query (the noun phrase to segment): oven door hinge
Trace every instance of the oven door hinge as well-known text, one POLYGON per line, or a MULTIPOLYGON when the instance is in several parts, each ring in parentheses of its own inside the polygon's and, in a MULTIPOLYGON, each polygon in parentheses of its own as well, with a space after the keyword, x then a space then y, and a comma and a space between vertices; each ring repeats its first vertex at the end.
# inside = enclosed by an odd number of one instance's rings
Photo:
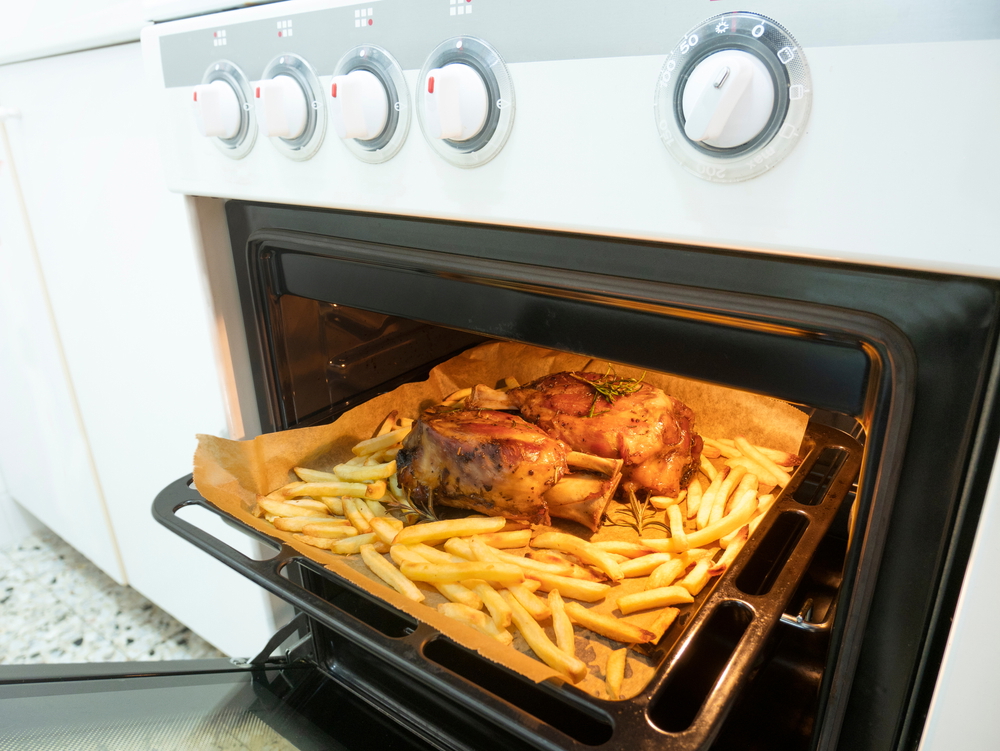
POLYGON ((234 657, 230 659, 231 664, 240 667, 257 667, 285 665, 303 658, 310 659, 313 653, 312 644, 312 634, 306 613, 300 612, 276 632, 257 656, 251 659, 234 657), (293 634, 301 632, 300 637, 286 647, 281 655, 273 655, 274 651, 286 642, 293 634))

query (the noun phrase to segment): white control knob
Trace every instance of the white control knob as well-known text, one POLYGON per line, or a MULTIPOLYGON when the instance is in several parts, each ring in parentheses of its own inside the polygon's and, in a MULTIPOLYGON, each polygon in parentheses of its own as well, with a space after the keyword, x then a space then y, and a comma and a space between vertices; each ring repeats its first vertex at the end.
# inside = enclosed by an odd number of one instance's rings
POLYGON ((332 122, 335 131, 341 139, 371 140, 380 135, 384 129, 388 118, 388 95, 381 81, 371 72, 359 69, 332 79, 330 91, 332 122))
POLYGON ((210 83, 196 86, 193 92, 193 110, 198 131, 202 136, 229 139, 235 137, 240 130, 242 111, 238 97, 232 87, 224 81, 217 80, 210 83))
POLYGON ((433 138, 466 141, 478 134, 485 124, 488 112, 488 95, 486 86, 480 75, 470 66, 460 63, 453 63, 429 71, 424 82, 427 94, 424 98, 425 121, 429 135, 433 138))
POLYGON ((287 139, 297 139, 304 131, 307 121, 308 104, 304 91, 295 79, 286 75, 278 75, 272 78, 259 81, 254 84, 257 117, 262 132, 269 137, 281 137, 287 139))
POLYGON ((685 86, 681 102, 685 120, 685 134, 692 140, 718 148, 731 148, 747 143, 763 131, 772 116, 775 94, 771 76, 763 62, 751 53, 735 50, 724 50, 708 56, 693 69, 685 86))

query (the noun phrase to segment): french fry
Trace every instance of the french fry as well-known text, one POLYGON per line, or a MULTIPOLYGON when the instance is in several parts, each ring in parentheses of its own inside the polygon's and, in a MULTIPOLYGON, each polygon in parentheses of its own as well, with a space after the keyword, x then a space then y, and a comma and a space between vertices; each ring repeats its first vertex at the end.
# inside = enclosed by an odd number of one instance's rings
POLYGON ((778 485, 785 487, 791 479, 789 473, 779 466, 754 446, 749 443, 744 437, 739 436, 735 438, 736 447, 744 454, 760 464, 773 475, 778 481, 778 485))
POLYGON ((479 631, 496 639, 507 646, 511 645, 514 637, 505 629, 501 629, 483 613, 478 610, 460 603, 450 602, 437 605, 437 610, 448 617, 466 624, 479 631))
POLYGON ((467 538, 453 537, 446 540, 443 546, 446 552, 458 558, 468 560, 477 560, 473 553, 469 542, 467 538))
MULTIPOLYGON (((458 582, 450 582, 448 583, 431 583, 439 592, 451 601, 478 610, 483 606, 481 598, 467 586, 458 582)), ((389 549, 390 558, 399 566, 406 562, 413 563, 427 563, 426 559, 410 547, 403 545, 391 545, 389 549)))
POLYGON ((302 496, 311 496, 315 497, 326 496, 340 496, 365 497, 368 492, 368 486, 362 483, 353 483, 337 481, 325 481, 322 482, 299 483, 296 488, 283 492, 286 498, 292 498, 302 496))
POLYGON ((552 548, 570 553, 589 565, 593 565, 605 573, 614 581, 619 581, 624 578, 620 567, 616 561, 612 559, 610 554, 605 551, 568 534, 553 532, 547 532, 533 539, 532 545, 541 548, 552 548))
POLYGON ((506 584, 506 588, 522 606, 535 620, 540 621, 548 619, 551 615, 551 610, 546 601, 536 595, 536 594, 523 584, 506 584))
POLYGON ((778 485, 778 479, 761 465, 748 457, 742 455, 726 460, 726 464, 731 467, 738 466, 742 466, 746 468, 747 472, 753 474, 758 478, 761 485, 773 487, 778 485))
POLYGON ((750 523, 749 535, 752 535, 775 502, 776 496, 768 494, 760 497, 758 503, 757 515, 750 523))
POLYGON ((654 641, 659 642, 663 635, 674 621, 679 613, 677 608, 668 607, 663 609, 650 626, 649 630, 654 633, 655 637, 654 641))
POLYGON ((720 441, 709 438, 702 435, 703 443, 719 452, 719 454, 728 458, 739 456, 741 452, 738 448, 720 441))
POLYGON ((605 679, 609 697, 612 701, 621 699, 621 689, 624 677, 628 647, 612 651, 608 656, 605 673, 605 679))
POLYGON ((717 576, 723 574, 730 566, 749 537, 749 525, 744 525, 735 532, 726 547, 724 553, 717 562, 712 565, 709 573, 713 576, 717 576))
POLYGON ((718 473, 714 466, 703 453, 700 457, 700 470, 706 475, 710 482, 714 482, 718 473))
POLYGON ((569 560, 562 554, 556 551, 548 550, 530 550, 526 553, 525 558, 543 563, 548 563, 559 566, 568 565, 571 569, 563 575, 587 581, 606 581, 607 577, 603 573, 599 574, 579 564, 569 560))
POLYGON ((648 555, 630 560, 621 564, 621 568, 626 578, 630 578, 649 575, 659 566, 674 559, 673 555, 669 553, 653 553, 648 555))
POLYGON ((723 483, 732 469, 728 467, 724 467, 717 472, 703 496, 697 516, 696 526, 700 529, 708 525, 710 516, 714 506, 716 497, 723 483))
POLYGON ((352 448, 352 452, 357 456, 366 456, 387 449, 404 440, 412 428, 404 427, 367 440, 361 441, 352 448))
POLYGON ((343 499, 339 497, 329 496, 321 496, 319 499, 325 504, 330 513, 340 516, 344 515, 343 499))
POLYGON ((348 464, 341 464, 334 467, 334 472, 339 480, 347 482, 363 482, 367 483, 385 479, 396 473, 396 463, 395 460, 381 464, 357 466, 352 466, 348 464))
POLYGON ((377 480, 366 485, 366 491, 364 497, 367 499, 376 500, 380 500, 385 497, 387 489, 387 482, 384 480, 377 480))
POLYGON ((317 514, 321 514, 328 511, 328 507, 320 500, 309 498, 300 498, 287 501, 287 505, 298 508, 304 511, 313 512, 317 514))
POLYGON ((605 598, 611 587, 607 584, 529 570, 525 570, 525 574, 528 579, 539 582, 539 588, 543 591, 550 592, 557 589, 567 597, 586 602, 595 602, 605 598))
POLYGON ((470 579, 462 582, 479 596, 494 622, 498 628, 505 629, 511 625, 511 611, 510 607, 497 590, 485 581, 477 579, 470 579))
MULTIPOLYGON (((280 517, 275 517, 271 522, 278 530, 290 532, 302 532, 305 526, 318 522, 331 520, 331 517, 327 515, 321 516, 280 517)), ((345 520, 336 520, 339 524, 348 525, 349 521, 345 520)))
POLYGON ((687 496, 687 488, 679 492, 677 496, 672 497, 660 496, 651 496, 649 499, 650 504, 659 510, 663 510, 673 506, 676 506, 684 501, 687 496))
POLYGON ((682 558, 673 558, 659 566, 651 572, 645 586, 645 590, 656 589, 669 586, 684 572, 686 565, 682 558))
POLYGON ((325 506, 321 511, 308 507, 275 501, 270 500, 260 495, 257 500, 258 506, 266 512, 277 516, 284 517, 319 516, 329 515, 325 506))
POLYGON ((515 530, 490 533, 481 535, 483 542, 491 547, 502 549, 519 548, 525 547, 529 544, 532 532, 530 528, 520 530, 515 530))
POLYGON ((365 504, 373 516, 376 516, 389 518, 388 512, 383 504, 378 501, 369 499, 364 501, 365 504))
MULTIPOLYGON (((796 454, 764 447, 754 444, 755 448, 783 468, 788 467, 795 467, 801 464, 802 458, 796 454)), ((717 439, 722 443, 735 447, 735 442, 731 439, 717 439)))
POLYGON ((368 521, 371 531, 375 533, 380 541, 388 545, 393 545, 395 538, 399 531, 387 518, 381 517, 374 517, 368 521))
POLYGON ((398 410, 391 410, 383 420, 379 427, 374 434, 373 437, 379 437, 393 430, 395 425, 398 414, 398 410))
POLYGON ((589 543, 594 547, 612 554, 623 555, 629 558, 635 558, 646 555, 654 551, 646 545, 640 543, 625 541, 601 541, 599 542, 589 543))
POLYGON ((503 590, 502 595, 510 607, 514 624, 534 653, 546 664, 569 678, 572 682, 576 683, 583 679, 588 673, 587 665, 574 656, 569 655, 558 647, 549 639, 540 625, 527 612, 508 590, 503 590))
POLYGON ((338 481, 337 476, 331 473, 317 470, 300 467, 295 467, 292 471, 304 482, 319 482, 338 481))
POLYGON ((688 485, 687 506, 687 519, 695 518, 699 510, 702 501, 703 491, 699 478, 693 478, 688 485))
POLYGON ((324 522, 318 522, 307 525, 301 530, 303 534, 314 537, 334 539, 340 539, 357 535, 359 530, 348 524, 336 524, 324 522))
POLYGON ((502 563, 487 563, 476 561, 460 563, 445 563, 403 564, 400 569, 406 577, 414 581, 437 582, 456 582, 471 578, 498 582, 502 584, 517 584, 523 582, 525 576, 519 567, 502 563))
POLYGON ((316 537, 300 533, 294 533, 292 537, 304 543, 318 548, 332 550, 338 542, 338 540, 331 538, 326 538, 316 537))
POLYGON ((685 588, 692 596, 696 596, 704 587, 708 582, 711 577, 710 571, 711 563, 710 559, 702 559, 696 563, 693 569, 679 582, 677 586, 685 588))
POLYGON ((575 656, 575 635, 572 623, 565 611, 565 604, 558 589, 549 591, 548 602, 551 612, 552 625, 555 636, 556 645, 570 656, 575 656))
POLYGON ((353 498, 344 498, 343 501, 345 516, 360 533, 368 533, 373 531, 367 519, 360 509, 364 504, 353 498))
POLYGON ((672 538, 676 539, 679 545, 687 546, 687 535, 684 526, 684 521, 682 517, 680 509, 676 506, 672 506, 667 509, 667 516, 669 523, 672 538))
POLYGON ((461 519, 431 522, 412 526, 402 530, 396 540, 396 544, 409 544, 417 542, 432 543, 441 542, 449 538, 501 531, 507 521, 502 517, 468 517, 461 519))
POLYGON ((359 549, 363 561, 372 572, 390 586, 404 596, 416 602, 421 602, 425 599, 425 595, 412 581, 391 564, 369 544, 362 544, 359 549))
POLYGON ((720 538, 747 523, 753 515, 757 505, 757 500, 753 491, 748 491, 735 505, 732 512, 715 523, 695 532, 689 533, 687 541, 691 547, 700 548, 720 538))
POLYGON ((377 552, 388 552, 388 548, 384 544, 379 541, 374 533, 366 533, 342 539, 338 541, 333 541, 333 545, 330 548, 332 552, 342 555, 348 555, 360 553, 360 547, 365 544, 370 544, 375 545, 377 552))
POLYGON ((693 602, 693 597, 686 588, 679 586, 668 586, 619 597, 617 601, 617 607, 623 614, 627 615, 638 611, 678 604, 685 604, 693 602))
POLYGON ((731 467, 728 474, 716 493, 713 501, 713 505, 708 522, 710 524, 717 521, 725 515, 725 511, 730 497, 738 483, 740 482, 746 473, 746 468, 741 466, 731 467))
POLYGON ((566 612, 574 623, 582 626, 593 632, 614 640, 625 643, 648 643, 655 639, 653 633, 632 623, 614 617, 596 613, 575 602, 565 603, 566 612))
POLYGON ((702 447, 701 455, 709 459, 715 459, 721 457, 721 452, 718 448, 710 446, 706 444, 702 447))

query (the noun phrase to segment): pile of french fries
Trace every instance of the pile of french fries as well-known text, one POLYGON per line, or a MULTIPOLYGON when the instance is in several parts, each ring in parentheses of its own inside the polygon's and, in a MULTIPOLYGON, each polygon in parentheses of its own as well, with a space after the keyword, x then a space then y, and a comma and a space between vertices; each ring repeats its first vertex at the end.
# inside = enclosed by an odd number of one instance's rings
MULTIPOLYGON (((514 642, 513 628, 539 659, 574 683, 584 679, 590 668, 577 656, 575 626, 627 645, 658 641, 680 613, 678 607, 691 603, 712 578, 725 571, 776 500, 775 490, 787 484, 799 457, 755 446, 740 436, 731 441, 706 439, 699 473, 676 498, 652 497, 649 502, 663 513, 671 536, 590 542, 563 532, 523 528, 500 517, 473 516, 443 521, 416 521, 397 482, 395 457, 414 421, 389 415, 374 437, 356 444, 352 458, 327 472, 295 467, 298 480, 258 499, 258 512, 275 526, 305 543, 342 555, 359 555, 372 575, 414 602, 423 602, 431 588, 445 598, 436 610, 509 646, 514 642)), ((612 651, 604 668, 608 697, 620 699, 628 649, 612 651)))

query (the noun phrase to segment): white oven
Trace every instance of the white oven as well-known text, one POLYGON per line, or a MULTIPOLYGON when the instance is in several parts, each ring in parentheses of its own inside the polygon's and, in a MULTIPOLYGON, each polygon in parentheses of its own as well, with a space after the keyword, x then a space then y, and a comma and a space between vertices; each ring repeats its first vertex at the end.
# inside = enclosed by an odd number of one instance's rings
MULTIPOLYGON (((885 370, 914 368, 912 404, 888 431, 885 457, 899 453, 896 475, 872 463, 869 478, 897 531, 855 536, 856 589, 867 592, 858 608, 840 607, 842 662, 823 688, 825 719, 809 738, 810 747, 987 748, 995 733, 1000 649, 989 628, 998 614, 994 583, 1000 575, 1000 490, 991 474, 996 452, 995 357, 997 330, 987 319, 998 291, 996 153, 985 141, 1000 113, 1000 7, 988 1, 953 5, 856 2, 823 8, 772 0, 748 8, 725 0, 701 3, 460 0, 371 0, 369 4, 294 0, 153 25, 142 32, 145 67, 156 98, 159 141, 169 189, 190 196, 215 307, 234 437, 308 423, 308 409, 293 398, 295 376, 268 369, 265 316, 267 291, 240 265, 244 249, 267 245, 307 255, 308 237, 338 238, 343 268, 328 272, 278 265, 297 295, 308 297, 309 276, 341 278, 360 258, 398 248, 453 254, 459 276, 524 275, 518 283, 555 287, 573 277, 648 283, 719 289, 758 300, 827 306, 830 327, 841 309, 903 311, 877 314, 893 330, 918 321, 925 338, 884 354, 885 370), (942 446, 950 496, 914 505, 904 477, 912 462, 937 462, 933 450, 911 453, 948 419, 948 399, 924 411, 926 391, 968 390, 960 436, 942 446), (940 363, 964 348, 966 331, 981 374, 960 382, 940 363), (904 531, 916 528, 927 503, 934 551, 908 552, 904 531), (950 298, 950 290, 969 284, 971 298, 950 298), (887 588, 908 594, 882 600, 887 588)), ((875 442, 878 408, 859 396, 854 412, 875 442)), ((836 380, 835 360, 819 359, 814 381, 836 380)), ((506 329, 494 320, 465 328, 503 338, 506 329)), ((447 313, 419 307, 407 316, 446 323, 447 313)), ((823 386, 845 413, 850 399, 833 383, 823 386)), ((781 396, 780 376, 748 386, 781 396)), ((424 262, 401 253, 392 268, 424 262)), ((551 333, 541 323, 531 336, 540 343, 551 333)), ((687 373, 710 373, 692 356, 687 373)))

